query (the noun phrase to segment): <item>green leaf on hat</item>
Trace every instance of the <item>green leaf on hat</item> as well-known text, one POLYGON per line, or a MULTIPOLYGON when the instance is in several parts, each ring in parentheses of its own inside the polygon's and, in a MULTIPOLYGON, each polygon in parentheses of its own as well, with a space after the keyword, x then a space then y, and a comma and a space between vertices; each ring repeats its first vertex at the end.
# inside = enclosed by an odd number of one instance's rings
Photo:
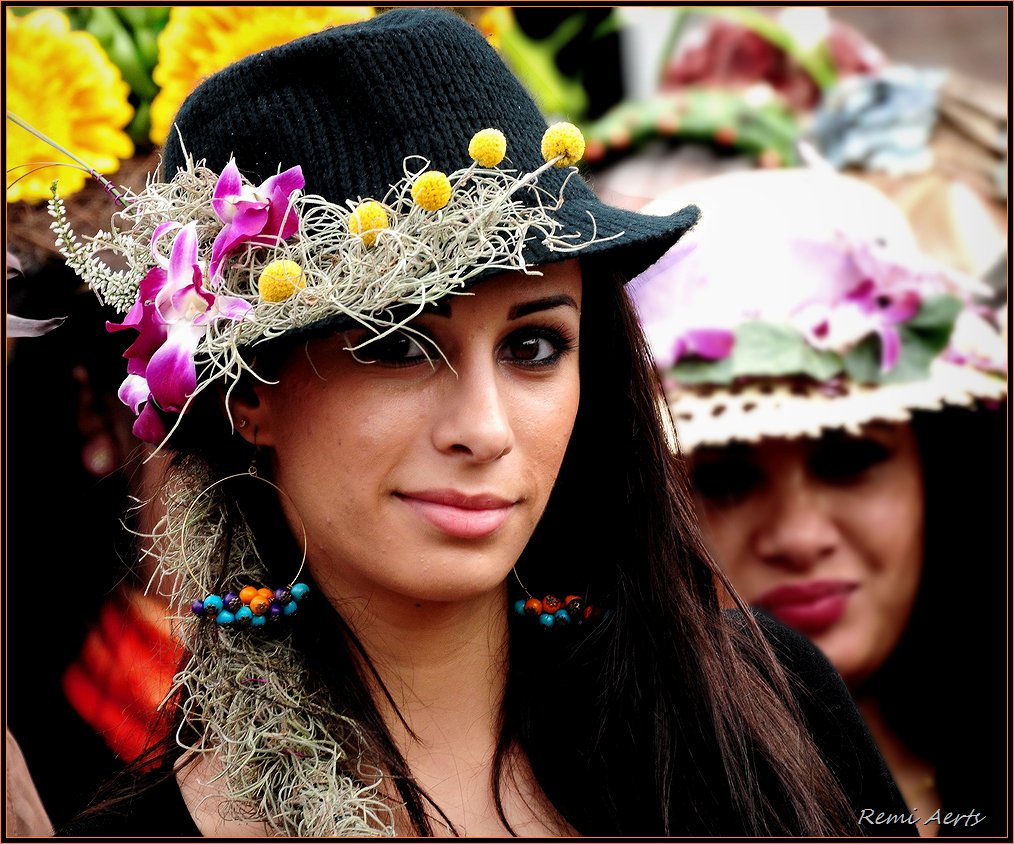
POLYGON ((731 356, 718 360, 709 360, 693 357, 682 358, 672 369, 673 374, 679 382, 687 385, 710 384, 730 384, 734 378, 731 356))
POLYGON ((840 356, 833 352, 814 348, 798 330, 789 326, 755 320, 743 324, 736 330, 736 342, 732 354, 734 375, 739 376, 748 375, 773 377, 795 375, 809 376, 819 381, 827 380, 841 371, 843 364, 840 356))
POLYGON ((954 296, 945 295, 924 299, 918 312, 910 321, 897 326, 901 344, 898 360, 888 372, 881 372, 882 351, 880 337, 872 335, 850 350, 845 359, 845 369, 849 376, 857 382, 875 384, 893 384, 909 382, 927 378, 933 361, 947 346, 957 317, 963 307, 961 301, 954 296))
POLYGON ((739 325, 735 333, 736 337, 732 353, 725 359, 712 361, 695 358, 684 358, 677 363, 673 370, 675 378, 683 384, 729 384, 736 378, 746 376, 809 376, 818 381, 826 381, 842 371, 844 361, 834 352, 817 349, 810 345, 802 333, 792 327, 756 320, 739 325))

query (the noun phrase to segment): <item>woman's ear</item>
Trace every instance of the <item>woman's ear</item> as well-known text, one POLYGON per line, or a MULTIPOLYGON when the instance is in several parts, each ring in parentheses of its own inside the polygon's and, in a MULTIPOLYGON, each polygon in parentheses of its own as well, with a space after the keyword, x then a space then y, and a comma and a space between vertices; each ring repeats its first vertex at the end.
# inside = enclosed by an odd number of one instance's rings
POLYGON ((271 405, 275 384, 265 384, 255 379, 249 379, 238 384, 234 387, 228 399, 229 410, 236 430, 243 439, 254 446, 270 446, 274 444, 271 405))

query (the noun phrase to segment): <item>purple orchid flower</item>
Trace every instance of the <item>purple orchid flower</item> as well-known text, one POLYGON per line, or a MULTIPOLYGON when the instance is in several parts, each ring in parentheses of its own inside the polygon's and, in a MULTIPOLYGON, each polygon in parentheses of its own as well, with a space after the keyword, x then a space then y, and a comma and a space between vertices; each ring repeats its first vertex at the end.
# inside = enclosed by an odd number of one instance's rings
POLYGON ((256 188, 244 184, 234 160, 230 160, 222 172, 216 185, 212 202, 213 209, 224 225, 214 241, 210 268, 212 281, 217 280, 224 258, 239 246, 249 242, 266 245, 290 238, 298 230, 299 220, 297 214, 290 204, 290 195, 304 187, 305 181, 300 167, 296 166, 269 178, 256 188))
POLYGON ((693 329, 687 331, 676 339, 673 349, 673 365, 686 356, 694 356, 709 360, 720 360, 729 356, 735 343, 735 336, 732 331, 725 329, 693 329))
MULTIPOLYGON (((174 240, 167 266, 153 267, 141 282, 138 299, 121 324, 107 323, 107 330, 117 331, 129 328, 138 331, 138 337, 124 354, 128 361, 128 375, 118 391, 119 398, 138 416, 133 428, 134 434, 144 441, 158 443, 166 436, 165 428, 155 409, 156 405, 164 411, 180 412, 196 388, 195 352, 209 325, 219 319, 242 320, 251 309, 251 305, 241 298, 214 294, 204 288, 204 269, 198 257, 198 240, 195 222, 180 228, 174 240)), ((156 255, 158 263, 165 262, 156 255)))
POLYGON ((900 355, 901 345, 900 335, 896 326, 911 319, 919 312, 922 297, 912 289, 888 292, 878 291, 872 279, 864 279, 857 287, 846 295, 846 301, 855 305, 871 322, 871 326, 881 339, 882 348, 881 363, 881 372, 886 373, 895 366, 900 355))

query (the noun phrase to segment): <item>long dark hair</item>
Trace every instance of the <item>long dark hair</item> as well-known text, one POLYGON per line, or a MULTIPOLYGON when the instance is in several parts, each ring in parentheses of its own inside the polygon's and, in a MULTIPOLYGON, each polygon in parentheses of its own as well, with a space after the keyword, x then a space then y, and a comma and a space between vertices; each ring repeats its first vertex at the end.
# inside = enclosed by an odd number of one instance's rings
MULTIPOLYGON (((519 623, 510 626, 509 667, 494 775, 501 821, 510 828, 498 799, 511 770, 510 751, 517 746, 525 753, 542 790, 568 823, 585 835, 762 834, 820 835, 854 833, 841 792, 802 724, 786 679, 748 612, 732 623, 718 605, 717 582, 726 582, 699 537, 685 470, 666 439, 658 381, 638 323, 620 279, 585 265, 580 352, 581 400, 574 432, 545 514, 517 564, 518 576, 536 593, 580 588, 607 613, 597 625, 547 631, 519 623)), ((315 690, 328 694, 335 711, 354 718, 399 792, 416 832, 433 834, 427 813, 440 812, 419 788, 385 724, 370 689, 380 682, 363 647, 335 609, 322 599, 294 625, 294 639, 306 658, 315 690)), ((203 459, 214 478, 244 470, 251 449, 225 425, 220 400, 197 405, 173 437, 183 464, 203 459)), ((246 483, 233 504, 255 528, 259 552, 267 562, 294 559, 294 542, 269 487, 246 483)), ((297 343, 258 357, 268 378, 297 343)), ((158 749, 166 756, 179 755, 168 744, 158 749)))
POLYGON ((1003 409, 981 406, 915 413, 912 422, 923 467, 926 527, 924 568, 911 619, 891 656, 860 692, 876 698, 889 726, 910 749, 935 767, 937 784, 947 807, 973 807, 984 814, 976 834, 1002 834, 1008 744, 1004 739, 1009 713, 1004 694, 1010 632, 1008 613, 1007 501, 1009 418, 1003 409), (946 654, 959 654, 958 662, 948 661, 944 670, 927 670, 934 659, 944 660, 946 654))

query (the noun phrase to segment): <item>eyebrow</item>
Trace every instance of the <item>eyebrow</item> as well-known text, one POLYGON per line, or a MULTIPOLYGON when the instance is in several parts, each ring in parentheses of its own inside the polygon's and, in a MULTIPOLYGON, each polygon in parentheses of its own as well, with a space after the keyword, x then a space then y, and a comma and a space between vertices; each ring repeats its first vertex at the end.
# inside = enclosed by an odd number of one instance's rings
POLYGON ((511 307, 508 313, 508 320, 514 320, 529 314, 562 306, 569 306, 578 309, 577 303, 570 295, 561 294, 517 304, 511 307))

